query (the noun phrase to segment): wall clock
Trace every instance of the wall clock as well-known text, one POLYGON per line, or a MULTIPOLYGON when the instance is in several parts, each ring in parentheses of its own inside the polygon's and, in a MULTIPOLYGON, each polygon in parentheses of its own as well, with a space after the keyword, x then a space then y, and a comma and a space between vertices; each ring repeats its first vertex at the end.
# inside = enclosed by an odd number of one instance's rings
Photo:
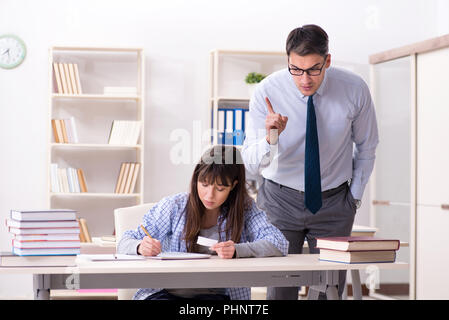
POLYGON ((18 66, 22 63, 25 58, 26 54, 26 48, 25 44, 19 37, 9 34, 5 35, 0 35, 0 67, 6 69, 10 69, 14 68, 18 66))

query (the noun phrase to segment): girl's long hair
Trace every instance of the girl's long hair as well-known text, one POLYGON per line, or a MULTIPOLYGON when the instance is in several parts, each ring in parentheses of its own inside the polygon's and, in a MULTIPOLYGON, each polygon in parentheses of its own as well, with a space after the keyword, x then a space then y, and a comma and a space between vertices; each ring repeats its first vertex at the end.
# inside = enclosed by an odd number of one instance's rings
POLYGON ((186 208, 186 223, 184 229, 184 238, 186 242, 187 251, 191 252, 195 250, 195 246, 201 227, 201 222, 205 212, 205 208, 199 197, 197 187, 198 181, 213 184, 218 181, 225 186, 232 186, 235 181, 238 181, 226 200, 222 205, 220 213, 225 215, 218 217, 219 235, 222 230, 222 222, 226 218, 225 234, 227 239, 219 239, 223 241, 231 240, 237 243, 239 242, 244 225, 244 212, 248 208, 250 199, 247 191, 246 184, 245 169, 240 152, 234 146, 217 145, 208 150, 202 157, 200 161, 195 168, 190 185, 190 192, 186 208))

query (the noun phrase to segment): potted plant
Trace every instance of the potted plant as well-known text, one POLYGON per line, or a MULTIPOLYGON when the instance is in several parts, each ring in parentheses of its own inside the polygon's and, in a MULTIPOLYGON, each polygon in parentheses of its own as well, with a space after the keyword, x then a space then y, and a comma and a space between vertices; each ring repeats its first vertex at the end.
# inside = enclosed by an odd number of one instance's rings
POLYGON ((245 81, 247 84, 250 97, 253 95, 255 88, 256 84, 257 84, 263 80, 266 76, 266 75, 259 73, 255 72, 251 72, 249 73, 248 73, 245 79, 245 81))

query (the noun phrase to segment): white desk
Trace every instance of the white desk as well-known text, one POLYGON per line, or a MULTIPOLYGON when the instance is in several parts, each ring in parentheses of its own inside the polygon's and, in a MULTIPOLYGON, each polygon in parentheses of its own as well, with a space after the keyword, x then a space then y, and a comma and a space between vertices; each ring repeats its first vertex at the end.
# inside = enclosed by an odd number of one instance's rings
POLYGON ((86 262, 72 267, 0 267, 0 273, 12 273, 33 274, 35 299, 49 299, 50 289, 83 289, 106 288, 179 288, 218 287, 252 287, 275 286, 314 286, 314 289, 327 293, 328 299, 337 299, 338 270, 364 270, 369 266, 375 266, 381 269, 403 269, 408 268, 408 264, 399 262, 391 263, 367 264, 347 264, 319 261, 319 254, 293 254, 286 257, 223 259, 216 257, 200 260, 158 260, 99 262, 86 262))

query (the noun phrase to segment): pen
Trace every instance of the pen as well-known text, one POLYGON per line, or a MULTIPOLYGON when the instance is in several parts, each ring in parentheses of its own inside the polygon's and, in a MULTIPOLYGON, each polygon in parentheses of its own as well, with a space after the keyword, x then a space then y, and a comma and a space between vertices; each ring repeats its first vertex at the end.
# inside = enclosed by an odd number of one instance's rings
POLYGON ((152 238, 150 234, 149 234, 145 227, 141 224, 140 226, 142 229, 151 240, 152 238))

